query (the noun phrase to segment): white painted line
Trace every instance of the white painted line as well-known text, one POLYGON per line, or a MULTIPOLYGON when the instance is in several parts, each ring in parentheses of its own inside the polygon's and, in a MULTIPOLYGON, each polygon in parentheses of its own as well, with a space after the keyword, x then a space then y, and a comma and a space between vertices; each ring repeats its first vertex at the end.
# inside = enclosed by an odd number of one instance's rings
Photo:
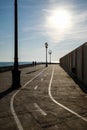
POLYGON ((41 81, 43 81, 43 78, 41 78, 41 81))
POLYGON ((34 88, 35 91, 38 87, 37 84, 34 88))
POLYGON ((87 122, 87 119, 83 117, 77 113, 67 107, 60 103, 56 101, 53 97, 51 93, 51 86, 54 73, 54 66, 53 68, 51 78, 49 84, 48 92, 51 99, 54 103, 60 106, 71 113, 78 117, 87 122))
POLYGON ((10 104, 11 112, 14 118, 16 123, 19 130, 24 130, 19 119, 18 118, 18 117, 14 109, 14 104, 13 106, 14 99, 17 94, 17 92, 18 94, 20 90, 16 91, 15 95, 14 93, 11 99, 10 104))
POLYGON ((37 111, 39 111, 42 115, 46 116, 48 114, 42 110, 38 105, 37 103, 34 103, 34 105, 37 109, 37 111))
POLYGON ((46 70, 46 68, 44 69, 38 74, 33 78, 27 82, 26 82, 24 86, 22 87, 14 93, 10 101, 10 106, 11 112, 17 125, 18 129, 19 130, 24 130, 20 121, 15 111, 14 106, 14 99, 17 94, 31 82, 35 79, 42 73, 46 70))

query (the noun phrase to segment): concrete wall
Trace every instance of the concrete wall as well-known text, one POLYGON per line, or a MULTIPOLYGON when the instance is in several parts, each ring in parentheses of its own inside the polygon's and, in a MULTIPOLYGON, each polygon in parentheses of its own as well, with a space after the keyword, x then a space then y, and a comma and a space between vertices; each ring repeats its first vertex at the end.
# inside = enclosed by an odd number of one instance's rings
POLYGON ((78 47, 80 48, 77 48, 76 52, 77 50, 77 63, 76 70, 78 79, 82 81, 82 70, 83 72, 82 67, 82 63, 83 65, 82 60, 82 47, 78 47))
POLYGON ((81 46, 77 48, 71 52, 61 58, 60 59, 60 64, 67 72, 73 74, 76 78, 77 76, 77 79, 81 81, 81 82, 87 86, 87 43, 86 43, 81 46))
POLYGON ((84 79, 84 84, 87 85, 87 42, 84 46, 84 58, 83 62, 84 66, 84 71, 83 75, 84 79))

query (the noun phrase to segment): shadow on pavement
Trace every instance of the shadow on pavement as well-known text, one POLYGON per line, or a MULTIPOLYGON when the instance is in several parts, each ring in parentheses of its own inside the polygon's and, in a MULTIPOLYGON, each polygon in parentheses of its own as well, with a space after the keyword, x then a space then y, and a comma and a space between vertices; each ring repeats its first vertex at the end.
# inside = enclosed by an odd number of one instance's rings
POLYGON ((25 73, 27 74, 30 74, 36 72, 37 70, 29 72, 25 73))
POLYGON ((43 68, 38 68, 40 69, 36 69, 32 71, 26 73, 26 74, 30 74, 35 72, 43 68))
POLYGON ((71 76, 75 82, 75 83, 79 85, 80 89, 84 92, 87 93, 87 86, 86 86, 82 83, 76 78, 71 76))
POLYGON ((13 91, 14 89, 10 87, 11 88, 9 88, 6 90, 0 93, 0 99, 1 99, 13 91))

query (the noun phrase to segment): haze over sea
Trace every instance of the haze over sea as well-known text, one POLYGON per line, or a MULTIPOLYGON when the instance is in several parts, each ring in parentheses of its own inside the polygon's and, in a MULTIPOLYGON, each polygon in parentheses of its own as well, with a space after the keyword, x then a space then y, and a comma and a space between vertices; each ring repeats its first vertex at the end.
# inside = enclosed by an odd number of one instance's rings
MULTIPOLYGON (((0 62, 0 67, 11 66, 13 66, 13 62, 0 62)), ((28 64, 32 64, 32 62, 19 62, 19 65, 28 64)))

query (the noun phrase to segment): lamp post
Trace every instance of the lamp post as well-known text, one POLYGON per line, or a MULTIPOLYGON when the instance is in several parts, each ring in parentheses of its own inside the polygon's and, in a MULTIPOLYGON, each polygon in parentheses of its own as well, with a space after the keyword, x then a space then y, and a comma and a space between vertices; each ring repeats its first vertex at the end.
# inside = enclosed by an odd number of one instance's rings
POLYGON ((47 60, 47 53, 48 43, 46 41, 45 45, 46 51, 46 67, 48 67, 47 60))
POLYGON ((20 71, 18 69, 18 65, 19 67, 18 62, 18 11, 17 0, 14 0, 14 67, 12 71, 12 86, 14 89, 20 87, 21 86, 20 83, 20 71))
POLYGON ((48 52, 50 56, 50 65, 51 63, 51 57, 52 51, 50 49, 48 52))

